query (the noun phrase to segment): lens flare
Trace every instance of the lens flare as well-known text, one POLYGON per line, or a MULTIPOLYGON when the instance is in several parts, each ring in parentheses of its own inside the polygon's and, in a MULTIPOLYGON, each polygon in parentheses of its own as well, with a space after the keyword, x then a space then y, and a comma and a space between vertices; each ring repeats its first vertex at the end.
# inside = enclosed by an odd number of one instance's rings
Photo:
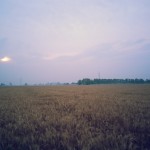
POLYGON ((0 59, 1 62, 7 62, 11 61, 11 58, 9 57, 4 57, 0 59))

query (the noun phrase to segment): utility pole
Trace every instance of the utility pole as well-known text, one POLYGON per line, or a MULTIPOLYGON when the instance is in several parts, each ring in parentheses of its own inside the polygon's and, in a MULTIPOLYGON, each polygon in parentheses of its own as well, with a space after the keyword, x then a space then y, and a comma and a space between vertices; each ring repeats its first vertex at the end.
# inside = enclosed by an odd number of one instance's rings
POLYGON ((98 78, 100 81, 100 71, 98 74, 98 78))

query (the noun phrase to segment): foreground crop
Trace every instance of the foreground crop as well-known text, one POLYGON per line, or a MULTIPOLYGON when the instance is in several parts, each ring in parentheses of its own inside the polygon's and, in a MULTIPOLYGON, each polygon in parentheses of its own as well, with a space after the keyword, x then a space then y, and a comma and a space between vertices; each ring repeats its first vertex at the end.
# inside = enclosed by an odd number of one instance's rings
POLYGON ((101 85, 99 86, 65 86, 43 87, 6 87, 0 88, 0 149, 4 150, 11 149, 25 149, 39 150, 56 149, 67 150, 71 149, 78 150, 117 149, 123 149, 121 150, 130 149, 132 150, 137 149, 150 149, 150 85, 101 85))

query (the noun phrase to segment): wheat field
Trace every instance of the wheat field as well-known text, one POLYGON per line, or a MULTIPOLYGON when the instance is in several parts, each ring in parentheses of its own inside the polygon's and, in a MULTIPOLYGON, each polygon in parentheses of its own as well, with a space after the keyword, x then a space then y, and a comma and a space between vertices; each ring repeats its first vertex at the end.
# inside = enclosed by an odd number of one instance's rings
POLYGON ((110 85, 77 86, 46 86, 8 87, 0 87, 0 150, 108 150, 112 149, 117 150, 146 150, 150 149, 150 85, 136 85, 122 84, 115 85, 110 85))

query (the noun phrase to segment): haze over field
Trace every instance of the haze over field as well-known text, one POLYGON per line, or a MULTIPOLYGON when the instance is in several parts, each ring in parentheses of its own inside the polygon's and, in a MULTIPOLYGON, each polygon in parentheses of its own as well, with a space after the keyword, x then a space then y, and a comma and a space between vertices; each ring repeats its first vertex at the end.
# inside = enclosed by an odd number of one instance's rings
POLYGON ((63 82, 72 82, 85 77, 93 78, 97 78, 100 71, 102 78, 150 78, 150 18, 150 0, 113 0, 115 1, 107 0, 39 0, 24 0, 20 1, 16 0, 1 0, 0 3, 0 82, 11 82, 17 84, 22 80, 22 82, 34 83, 45 82, 54 82, 58 81, 63 82))

